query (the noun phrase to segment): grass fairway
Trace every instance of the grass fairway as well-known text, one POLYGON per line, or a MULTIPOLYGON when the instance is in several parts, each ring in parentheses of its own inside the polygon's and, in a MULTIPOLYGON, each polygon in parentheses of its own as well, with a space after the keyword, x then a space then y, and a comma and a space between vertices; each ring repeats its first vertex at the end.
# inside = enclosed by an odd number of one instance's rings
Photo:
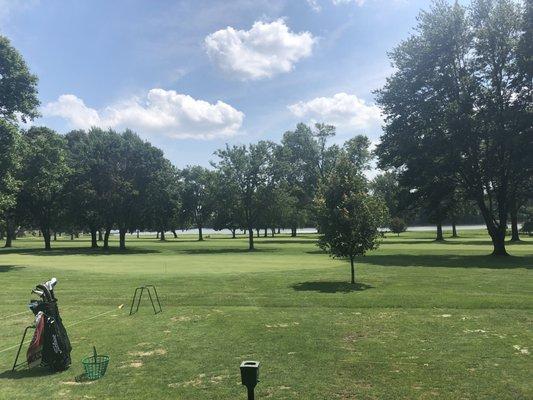
POLYGON ((188 236, 162 243, 152 238, 129 239, 127 253, 87 250, 88 240, 60 240, 54 243, 55 251, 43 252, 40 240, 18 239, 14 249, 0 249, 0 399, 246 399, 245 389, 239 383, 239 363, 247 358, 262 361, 261 381, 256 390, 256 399, 532 399, 533 391, 533 240, 509 246, 510 258, 490 258, 491 243, 483 232, 463 231, 460 238, 435 244, 432 232, 407 233, 386 239, 380 248, 357 263, 357 288, 347 284, 350 269, 346 261, 331 260, 314 245, 315 237, 257 239, 258 252, 246 252, 246 240, 212 237, 201 243, 188 236), (60 280, 56 292, 63 318, 73 345, 73 366, 66 372, 50 375, 43 371, 9 372, 23 328, 33 320, 26 307, 32 286, 55 275, 60 280), (80 359, 91 352, 92 344, 112 358, 105 378, 90 384, 77 384, 73 378, 82 372, 80 359), (146 283, 158 286, 164 312, 154 316, 145 302, 135 316, 127 316, 134 287, 146 283))

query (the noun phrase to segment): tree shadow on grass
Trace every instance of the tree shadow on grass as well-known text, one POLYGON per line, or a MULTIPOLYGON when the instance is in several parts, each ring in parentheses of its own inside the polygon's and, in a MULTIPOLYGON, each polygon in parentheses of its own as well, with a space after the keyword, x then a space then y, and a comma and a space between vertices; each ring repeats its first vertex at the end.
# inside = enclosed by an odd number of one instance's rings
POLYGON ((501 269, 513 269, 518 268, 533 269, 533 256, 519 257, 514 256, 504 257, 500 257, 488 255, 407 255, 403 254, 393 255, 379 255, 368 255, 359 259, 358 262, 379 266, 394 267, 433 267, 456 268, 478 268, 501 269))
MULTIPOLYGON (((387 245, 402 244, 410 245, 415 244, 430 244, 428 243, 447 245, 474 245, 479 246, 483 245, 488 246, 492 246, 492 241, 484 239, 468 239, 446 238, 444 240, 438 241, 434 239, 405 239, 395 240, 395 238, 391 238, 383 243, 387 245)), ((507 241, 505 246, 525 245, 529 245, 533 244, 531 241, 524 240, 519 242, 513 242, 507 241)))
POLYGON ((43 367, 29 369, 25 367, 23 367, 14 371, 10 369, 0 373, 0 379, 16 379, 33 378, 43 376, 51 375, 54 373, 50 369, 43 367))
POLYGON ((0 255, 5 254, 35 255, 40 256, 51 256, 74 255, 114 255, 129 255, 142 254, 159 253, 160 250, 127 248, 126 250, 121 250, 118 248, 110 248, 106 250, 102 248, 98 248, 94 249, 85 247, 62 247, 60 248, 53 248, 50 250, 45 250, 40 248, 36 249, 12 248, 0 250, 0 255))
POLYGON ((285 239, 274 239, 262 238, 260 239, 255 239, 254 241, 258 243, 267 244, 312 244, 316 242, 316 238, 314 239, 293 239, 289 238, 285 239))
POLYGON ((347 282, 335 281, 313 281, 311 282, 303 282, 292 285, 291 286, 294 290, 299 291, 314 291, 322 293, 347 293, 367 290, 373 288, 373 286, 363 283, 358 283, 352 284, 347 282))
POLYGON ((12 265, 0 265, 0 273, 5 272, 9 272, 16 269, 24 268, 24 267, 12 265))
POLYGON ((178 251, 185 254, 196 255, 222 254, 249 254, 266 252, 270 252, 279 251, 279 249, 275 248, 266 249, 262 248, 263 249, 258 249, 250 250, 246 248, 233 249, 221 248, 200 248, 196 249, 187 249, 178 251))

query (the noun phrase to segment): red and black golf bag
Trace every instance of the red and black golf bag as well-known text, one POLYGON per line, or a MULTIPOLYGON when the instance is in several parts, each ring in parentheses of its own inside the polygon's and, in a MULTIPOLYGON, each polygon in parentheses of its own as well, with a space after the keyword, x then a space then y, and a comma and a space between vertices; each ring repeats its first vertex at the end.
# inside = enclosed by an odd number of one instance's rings
POLYGON ((71 362, 70 354, 72 349, 66 330, 62 322, 54 293, 54 287, 57 283, 57 279, 53 278, 44 284, 40 284, 31 292, 40 295, 41 300, 31 300, 29 307, 36 316, 35 325, 35 331, 27 352, 27 360, 29 368, 40 365, 47 366, 53 371, 60 371, 65 370, 70 366, 71 362))

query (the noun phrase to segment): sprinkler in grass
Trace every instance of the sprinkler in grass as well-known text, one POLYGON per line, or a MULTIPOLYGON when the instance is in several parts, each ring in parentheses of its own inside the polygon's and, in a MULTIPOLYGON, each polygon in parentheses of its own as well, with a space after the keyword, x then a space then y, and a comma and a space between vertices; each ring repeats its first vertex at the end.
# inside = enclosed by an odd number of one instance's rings
POLYGON ((240 366, 241 376, 242 385, 246 386, 248 393, 248 400, 254 400, 254 391, 255 387, 259 381, 259 361, 243 361, 240 366))

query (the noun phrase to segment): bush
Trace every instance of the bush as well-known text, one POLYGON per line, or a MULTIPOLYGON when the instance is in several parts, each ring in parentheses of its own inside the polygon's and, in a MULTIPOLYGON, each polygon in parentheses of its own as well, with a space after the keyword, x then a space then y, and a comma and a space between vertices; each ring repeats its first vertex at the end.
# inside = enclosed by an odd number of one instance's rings
POLYGON ((397 234, 399 237, 400 233, 401 233, 406 231, 407 227, 407 225, 405 221, 401 218, 396 217, 391 219, 389 226, 390 231, 397 234))

